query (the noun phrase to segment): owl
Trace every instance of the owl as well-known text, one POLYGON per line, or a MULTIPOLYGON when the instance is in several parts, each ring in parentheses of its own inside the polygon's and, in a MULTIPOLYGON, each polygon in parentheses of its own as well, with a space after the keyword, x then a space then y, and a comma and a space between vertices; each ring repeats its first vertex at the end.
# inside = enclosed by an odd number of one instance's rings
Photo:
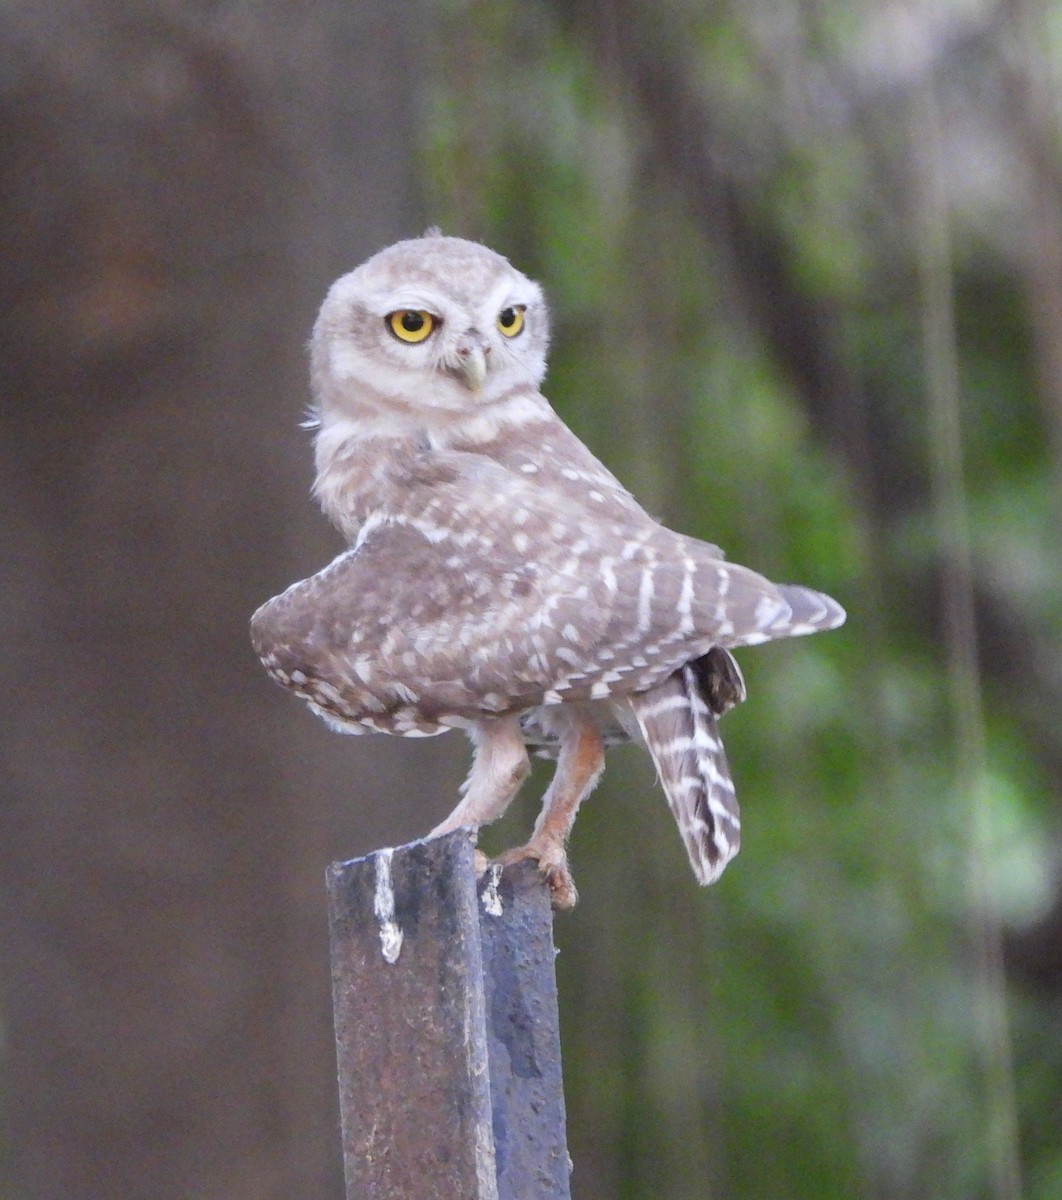
POLYGON ((670 530, 652 517, 561 421, 539 389, 546 370, 550 317, 540 287, 486 246, 432 231, 386 248, 332 285, 319 313, 310 343, 317 498, 350 546, 325 568, 264 604, 251 618, 252 643, 270 674, 339 732, 427 737, 462 728, 473 742, 473 761, 456 807, 428 836, 491 822, 504 812, 529 773, 529 750, 557 760, 530 839, 500 861, 534 860, 549 883, 555 908, 570 907, 577 899, 565 848, 577 809, 603 772, 605 746, 632 739, 648 749, 699 883, 714 882, 739 849, 739 810, 718 727, 720 717, 746 694, 733 649, 838 627, 846 614, 832 598, 804 587, 774 584, 748 568, 728 562, 720 548, 670 530))

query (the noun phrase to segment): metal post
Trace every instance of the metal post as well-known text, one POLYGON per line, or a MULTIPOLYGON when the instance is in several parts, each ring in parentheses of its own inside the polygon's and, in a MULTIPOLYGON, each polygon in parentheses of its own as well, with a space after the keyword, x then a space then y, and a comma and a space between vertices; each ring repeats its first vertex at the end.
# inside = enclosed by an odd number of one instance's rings
POLYGON ((569 1160, 566 1147, 551 912, 548 891, 533 865, 523 864, 500 873, 493 867, 477 885, 470 832, 462 830, 443 838, 419 842, 330 867, 328 874, 334 1003, 347 1200, 569 1200, 569 1160))

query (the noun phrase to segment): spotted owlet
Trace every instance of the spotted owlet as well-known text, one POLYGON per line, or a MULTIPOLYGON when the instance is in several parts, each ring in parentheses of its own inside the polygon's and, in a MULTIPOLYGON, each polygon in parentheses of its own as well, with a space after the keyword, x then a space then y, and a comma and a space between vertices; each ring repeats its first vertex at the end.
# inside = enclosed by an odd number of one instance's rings
POLYGON ((529 842, 502 859, 533 858, 547 876, 558 908, 575 902, 565 845, 578 807, 603 771, 605 745, 631 738, 644 742, 654 762, 698 881, 712 883, 739 848, 739 812, 716 721, 746 694, 733 648, 839 627, 846 614, 831 598, 803 587, 780 585, 726 559, 717 547, 671 531, 652 518, 560 420, 538 389, 545 372, 549 314, 539 287, 493 250, 434 232, 387 248, 333 284, 323 304, 311 339, 318 499, 351 546, 323 570, 266 603, 252 618, 253 644, 273 678, 298 694, 334 729, 348 733, 381 732, 413 737, 466 729, 475 754, 459 803, 431 836, 492 821, 503 813, 529 772, 528 749, 557 758, 557 767, 529 842))

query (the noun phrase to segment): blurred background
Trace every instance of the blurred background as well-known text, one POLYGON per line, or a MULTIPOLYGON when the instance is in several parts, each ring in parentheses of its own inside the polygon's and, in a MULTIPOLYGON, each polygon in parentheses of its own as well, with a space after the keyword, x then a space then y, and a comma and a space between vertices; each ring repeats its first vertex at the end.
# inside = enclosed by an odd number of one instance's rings
MULTIPOLYGON (((304 343, 327 284, 384 245, 430 225, 487 242, 547 287, 557 329, 546 391, 561 414, 654 513, 770 576, 826 589, 849 608, 841 633, 743 653, 751 699, 723 723, 744 814, 744 851, 716 888, 698 890, 646 756, 624 747, 576 824, 571 851, 582 904, 555 925, 575 1200, 1056 1198, 1062 1194, 1062 11, 1058 0, 522 0, 318 0, 302 5, 215 0, 46 0, 0 7, 0 291, 0 781, 1 1195, 6 1200, 337 1200, 342 1193, 323 882, 326 863, 418 837, 449 811, 468 759, 464 740, 340 739, 269 682, 250 650, 246 621, 258 604, 342 548, 312 502, 304 343)), ((487 848, 523 840, 544 780, 539 773, 487 848)))

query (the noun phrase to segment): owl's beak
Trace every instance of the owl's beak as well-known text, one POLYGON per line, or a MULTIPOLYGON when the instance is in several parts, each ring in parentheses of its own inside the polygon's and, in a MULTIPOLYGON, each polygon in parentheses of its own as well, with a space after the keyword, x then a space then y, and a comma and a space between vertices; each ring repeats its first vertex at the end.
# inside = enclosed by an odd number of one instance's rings
POLYGON ((470 333, 459 341, 456 350, 456 360, 452 369, 471 391, 479 392, 483 385, 487 371, 487 358, 491 348, 476 335, 470 333))

